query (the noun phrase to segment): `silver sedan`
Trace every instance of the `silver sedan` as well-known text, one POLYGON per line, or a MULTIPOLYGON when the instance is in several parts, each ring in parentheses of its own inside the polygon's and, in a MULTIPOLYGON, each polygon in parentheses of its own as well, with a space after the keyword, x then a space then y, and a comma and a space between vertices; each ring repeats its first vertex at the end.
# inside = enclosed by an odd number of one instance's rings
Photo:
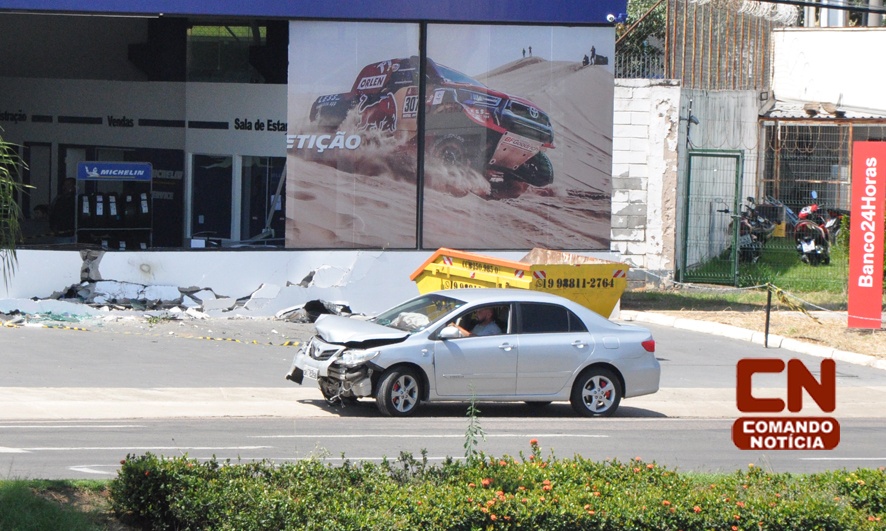
POLYGON ((655 343, 649 330, 636 326, 615 323, 572 301, 549 293, 518 289, 461 289, 422 294, 370 319, 332 315, 321 316, 316 323, 317 334, 298 350, 286 378, 300 385, 315 381, 329 403, 355 401, 366 396, 376 399, 379 410, 390 417, 414 414, 423 401, 523 401, 536 405, 569 400, 577 413, 586 416, 611 416, 622 399, 654 393, 659 389, 660 366, 654 355, 655 343))

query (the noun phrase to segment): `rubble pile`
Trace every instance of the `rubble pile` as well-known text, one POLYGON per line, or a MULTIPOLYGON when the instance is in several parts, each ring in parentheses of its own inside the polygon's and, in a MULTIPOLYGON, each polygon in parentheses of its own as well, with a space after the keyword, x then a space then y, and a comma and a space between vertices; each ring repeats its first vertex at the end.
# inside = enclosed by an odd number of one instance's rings
POLYGON ((108 280, 78 282, 42 299, 19 300, 9 299, 0 300, 0 314, 12 315, 31 314, 42 314, 65 319, 61 316, 100 316, 118 312, 141 312, 147 317, 170 319, 190 319, 262 317, 298 323, 312 323, 322 314, 351 315, 352 311, 347 303, 315 299, 295 304, 285 304, 299 294, 277 286, 263 284, 248 296, 240 298, 233 298, 215 293, 211 288, 146 285, 108 280))

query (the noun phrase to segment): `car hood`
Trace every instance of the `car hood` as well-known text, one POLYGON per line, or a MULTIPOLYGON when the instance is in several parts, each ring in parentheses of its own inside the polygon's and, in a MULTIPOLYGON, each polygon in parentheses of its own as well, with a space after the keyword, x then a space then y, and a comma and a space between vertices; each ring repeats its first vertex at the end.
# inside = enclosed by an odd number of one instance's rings
POLYGON ((319 317, 315 324, 317 335, 327 342, 336 344, 351 345, 368 342, 383 343, 391 343, 401 341, 409 336, 408 332, 394 328, 380 325, 376 323, 348 317, 327 314, 319 317))

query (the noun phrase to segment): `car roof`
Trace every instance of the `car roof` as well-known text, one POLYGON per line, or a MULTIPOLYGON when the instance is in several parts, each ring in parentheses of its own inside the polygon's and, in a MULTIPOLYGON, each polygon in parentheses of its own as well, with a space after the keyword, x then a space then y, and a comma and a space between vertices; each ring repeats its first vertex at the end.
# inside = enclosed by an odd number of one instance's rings
POLYGON ((470 303, 499 302, 503 300, 516 301, 539 302, 550 302, 570 306, 577 304, 563 297, 549 293, 524 289, 510 288, 465 288, 459 289, 441 290, 433 293, 444 295, 470 303))

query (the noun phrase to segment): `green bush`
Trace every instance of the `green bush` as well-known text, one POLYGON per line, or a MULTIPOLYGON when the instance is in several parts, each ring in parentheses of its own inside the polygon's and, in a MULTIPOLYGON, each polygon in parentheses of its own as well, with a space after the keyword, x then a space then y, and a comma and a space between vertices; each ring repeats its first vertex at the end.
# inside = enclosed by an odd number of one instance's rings
POLYGON ((622 531, 641 530, 883 530, 886 516, 886 473, 883 469, 831 472, 807 475, 771 474, 753 466, 733 474, 705 475, 682 473, 642 460, 594 462, 578 456, 564 459, 542 456, 537 442, 533 440, 529 456, 495 458, 485 455, 466 461, 447 460, 437 467, 404 453, 399 459, 375 464, 363 462, 331 466, 315 459, 292 463, 195 461, 186 457, 128 456, 111 486, 112 505, 117 513, 134 518, 150 529, 335 530, 447 529, 452 530, 515 529, 575 530, 582 529, 622 531))

